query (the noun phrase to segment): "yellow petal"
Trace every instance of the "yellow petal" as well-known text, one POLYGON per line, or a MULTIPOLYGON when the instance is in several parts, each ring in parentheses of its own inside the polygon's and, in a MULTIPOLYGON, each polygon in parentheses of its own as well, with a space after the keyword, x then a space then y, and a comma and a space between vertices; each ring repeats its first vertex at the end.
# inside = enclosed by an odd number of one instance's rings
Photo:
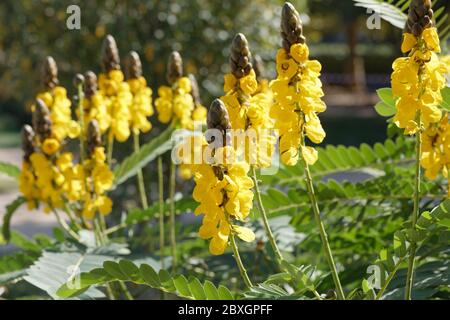
POLYGON ((234 225, 233 228, 237 235, 240 239, 246 242, 251 242, 255 240, 255 235, 253 231, 251 229, 244 227, 234 225))
POLYGON ((309 147, 305 146, 306 147, 302 147, 302 154, 303 158, 308 165, 313 165, 318 159, 318 152, 313 147, 309 147))

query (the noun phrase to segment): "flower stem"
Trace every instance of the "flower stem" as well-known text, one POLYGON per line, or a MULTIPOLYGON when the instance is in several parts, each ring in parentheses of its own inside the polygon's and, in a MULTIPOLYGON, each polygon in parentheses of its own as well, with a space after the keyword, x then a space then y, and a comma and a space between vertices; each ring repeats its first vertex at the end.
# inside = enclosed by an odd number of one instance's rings
POLYGON ((175 195, 176 175, 176 168, 175 164, 171 160, 170 171, 170 187, 169 185, 170 190, 169 197, 170 207, 169 214, 170 214, 169 218, 170 240, 171 244, 172 262, 172 266, 173 270, 175 270, 177 263, 176 237, 175 210, 175 204, 174 199, 175 195))
POLYGON ((230 244, 232 248, 234 257, 239 269, 241 275, 243 279, 246 286, 250 289, 254 286, 248 276, 247 272, 242 262, 238 249, 237 245, 235 241, 234 235, 232 232, 230 235, 230 244))
MULTIPOLYGON (((144 210, 148 208, 148 204, 147 199, 145 187, 143 174, 142 169, 139 169, 137 173, 138 185, 138 187, 140 195, 142 207, 144 210)), ((133 138, 134 136, 134 152, 136 153, 140 150, 139 135, 138 133, 134 133, 133 138)))
POLYGON ((341 300, 345 300, 345 296, 343 290, 338 274, 333 257, 329 243, 327 234, 323 223, 320 215, 320 211, 318 205, 315 194, 309 167, 305 160, 302 161, 304 168, 308 193, 311 203, 316 223, 318 227, 322 243, 326 258, 330 268, 337 292, 337 297, 341 300))
POLYGON ((269 224, 267 215, 264 207, 262 202, 261 195, 260 191, 255 168, 252 165, 252 171, 253 179, 255 186, 256 198, 257 202, 257 206, 261 216, 266 233, 273 250, 275 254, 277 259, 279 262, 283 260, 283 257, 276 243, 276 241, 269 224))
MULTIPOLYGON (((417 117, 419 130, 416 134, 416 154, 415 173, 414 200, 412 216, 412 222, 411 226, 413 233, 416 228, 416 225, 419 214, 420 189, 421 183, 420 154, 421 156, 422 142, 421 119, 420 111, 418 111, 417 117)), ((411 300, 412 291, 413 283, 415 262, 415 258, 417 247, 417 243, 412 239, 409 251, 408 269, 407 274, 405 292, 405 300, 411 300)))
POLYGON ((163 178, 163 168, 162 159, 160 155, 158 158, 158 181, 159 203, 159 222, 160 244, 160 252, 161 268, 164 268, 164 249, 165 243, 164 234, 165 230, 164 225, 164 198, 163 191, 164 193, 163 178))

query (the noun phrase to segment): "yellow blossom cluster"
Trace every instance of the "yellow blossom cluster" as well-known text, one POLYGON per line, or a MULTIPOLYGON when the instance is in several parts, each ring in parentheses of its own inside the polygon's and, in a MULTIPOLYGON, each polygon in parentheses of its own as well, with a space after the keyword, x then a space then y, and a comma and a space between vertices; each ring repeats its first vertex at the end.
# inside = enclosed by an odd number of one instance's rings
MULTIPOLYGON (((450 181, 449 171, 450 167, 450 126, 447 112, 445 113, 441 120, 437 123, 433 123, 425 129, 422 135, 422 150, 420 162, 422 167, 425 169, 425 176, 430 179, 435 179, 441 170, 445 178, 450 181)), ((450 187, 447 195, 450 197, 450 187)))
POLYGON ((396 59, 393 64, 393 72, 391 77, 393 94, 397 98, 396 105, 396 113, 394 117, 394 123, 400 128, 405 129, 404 134, 414 134, 420 129, 417 120, 419 113, 422 125, 426 128, 431 124, 439 122, 442 117, 442 113, 438 106, 442 102, 441 89, 446 85, 445 74, 447 69, 444 63, 440 61, 436 53, 440 52, 439 40, 436 28, 430 27, 423 30, 422 34, 417 37, 410 33, 404 33, 404 37, 401 48, 403 53, 409 53, 409 56, 396 59))
POLYGON ((146 79, 142 76, 136 78, 128 79, 127 82, 129 85, 133 98, 132 103, 130 107, 131 119, 131 127, 135 135, 141 132, 145 133, 151 130, 152 126, 148 118, 154 114, 152 103, 152 92, 151 88, 147 86, 146 79))
POLYGON ((124 79, 123 71, 114 69, 106 73, 101 73, 98 80, 99 92, 103 95, 107 108, 108 113, 110 117, 110 135, 120 142, 126 141, 130 137, 131 108, 133 101, 133 96, 131 92, 129 84, 124 79))
MULTIPOLYGON (((50 112, 50 116, 52 123, 52 128, 53 136, 57 141, 58 143, 62 143, 63 140, 68 137, 72 139, 78 137, 80 130, 78 123, 72 119, 71 112, 71 102, 67 95, 67 90, 61 86, 56 86, 53 88, 42 92, 37 95, 37 99, 42 100, 48 108, 50 112)), ((34 110, 35 106, 31 109, 34 110)))
POLYGON ((100 130, 102 134, 106 132, 109 128, 111 123, 111 116, 108 110, 107 101, 102 93, 96 90, 90 97, 85 97, 83 101, 84 119, 84 124, 88 123, 92 120, 96 120, 99 126, 100 130))
POLYGON ((158 97, 155 101, 155 106, 158 113, 158 120, 162 123, 166 124, 170 122, 175 126, 179 126, 182 128, 192 130, 194 129, 194 121, 205 121, 206 117, 206 111, 203 106, 196 107, 194 103, 193 98, 190 93, 192 89, 190 80, 186 77, 179 77, 171 87, 162 85, 158 90, 158 97))
POLYGON ((270 166, 276 138, 272 135, 272 131, 274 123, 273 119, 269 116, 270 109, 272 102, 272 96, 270 90, 262 90, 256 78, 254 70, 252 68, 248 75, 238 79, 231 73, 224 76, 224 89, 225 95, 220 98, 224 103, 227 109, 230 119, 231 126, 235 133, 240 132, 245 133, 244 138, 233 141, 238 154, 243 150, 245 161, 257 167, 262 168, 270 166))
POLYGON ((272 107, 270 114, 275 121, 275 128, 279 130, 280 140, 280 149, 281 159, 284 164, 292 166, 296 164, 299 158, 299 147, 304 160, 309 164, 314 164, 318 158, 317 152, 313 147, 305 146, 305 142, 303 136, 305 135, 314 143, 321 143, 325 137, 325 132, 322 127, 317 114, 326 111, 326 106, 322 99, 323 95, 322 84, 319 78, 321 69, 321 64, 315 60, 309 60, 309 50, 307 44, 298 43, 291 45, 289 53, 283 48, 278 50, 276 58, 277 74, 277 79, 272 81, 270 85, 274 95, 275 103, 272 107))
POLYGON ((250 229, 236 225, 232 221, 244 221, 249 214, 252 207, 253 195, 251 188, 253 188, 253 182, 247 175, 250 166, 245 162, 238 162, 234 161, 234 150, 230 147, 222 147, 215 150, 215 155, 211 164, 201 164, 196 166, 194 177, 196 184, 193 193, 193 199, 200 203, 195 210, 196 215, 204 214, 201 226, 199 232, 200 237, 204 239, 210 239, 209 251, 214 255, 222 255, 228 244, 230 233, 235 234, 243 240, 249 242, 253 241, 256 237, 250 229))

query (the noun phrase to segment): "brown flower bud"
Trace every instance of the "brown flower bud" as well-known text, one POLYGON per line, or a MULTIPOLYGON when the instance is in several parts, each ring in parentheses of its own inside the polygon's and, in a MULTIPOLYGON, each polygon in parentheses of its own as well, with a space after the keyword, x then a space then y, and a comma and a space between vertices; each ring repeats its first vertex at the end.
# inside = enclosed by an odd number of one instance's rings
POLYGON ((41 99, 36 99, 35 109, 32 115, 32 120, 33 128, 38 138, 42 141, 51 136, 52 125, 52 121, 51 121, 49 109, 41 99))
POLYGON ((201 100, 199 92, 199 88, 198 83, 194 75, 193 74, 189 74, 188 76, 191 84, 191 95, 193 98, 195 106, 196 105, 201 105, 201 100))
POLYGON ((88 124, 87 139, 87 150, 89 155, 92 155, 97 147, 99 147, 102 145, 100 129, 97 121, 94 119, 95 120, 91 120, 88 124))
POLYGON ((84 77, 85 79, 83 87, 84 93, 86 98, 90 98, 91 97, 96 93, 97 89, 97 77, 95 73, 91 71, 87 71, 84 77))
POLYGON ((433 15, 432 4, 431 0, 412 0, 409 7, 408 16, 407 22, 405 26, 405 32, 411 33, 418 38, 422 33, 425 28, 428 28, 434 26, 432 21, 433 15))
POLYGON ((44 61, 41 71, 41 81, 43 86, 45 90, 50 90, 57 86, 59 82, 58 79, 58 71, 57 66, 55 61, 52 56, 47 56, 44 61))
MULTIPOLYGON (((231 125, 227 109, 223 102, 219 99, 215 99, 211 104, 207 116, 207 123, 208 129, 216 129, 222 131, 222 142, 223 146, 227 145, 230 140, 229 134, 228 130, 231 129, 231 125)), ((210 137, 206 136, 208 143, 214 143, 214 136, 210 137)))
POLYGON ((79 85, 83 85, 85 81, 85 77, 81 74, 77 73, 74 78, 73 81, 74 86, 75 86, 77 89, 79 85))
POLYGON ((109 35, 107 35, 103 43, 102 54, 102 67, 104 72, 108 72, 112 70, 120 70, 120 60, 118 48, 115 40, 113 36, 109 35))
POLYGON ((34 138, 35 134, 32 127, 29 125, 24 125, 22 129, 22 147, 24 154, 23 158, 25 161, 29 161, 30 156, 35 152, 34 138))
POLYGON ((242 33, 237 33, 232 42, 231 49, 230 59, 229 60, 231 69, 231 73, 237 78, 241 78, 249 74, 252 69, 251 59, 251 55, 247 39, 242 33))
POLYGON ((139 56, 136 51, 131 51, 127 57, 126 62, 126 69, 125 71, 127 80, 128 79, 134 79, 138 78, 142 76, 142 64, 139 56))
POLYGON ((253 58, 253 66, 257 79, 264 77, 264 64, 262 59, 259 55, 255 55, 253 58))
POLYGON ((167 67, 167 73, 166 77, 169 84, 172 85, 181 77, 183 76, 183 64, 181 56, 178 51, 174 51, 170 54, 167 67))
POLYGON ((285 3, 282 9, 281 26, 282 45, 285 50, 289 53, 290 48, 293 44, 300 43, 305 43, 305 38, 303 35, 303 31, 302 22, 299 14, 293 5, 289 2, 285 2, 285 3))

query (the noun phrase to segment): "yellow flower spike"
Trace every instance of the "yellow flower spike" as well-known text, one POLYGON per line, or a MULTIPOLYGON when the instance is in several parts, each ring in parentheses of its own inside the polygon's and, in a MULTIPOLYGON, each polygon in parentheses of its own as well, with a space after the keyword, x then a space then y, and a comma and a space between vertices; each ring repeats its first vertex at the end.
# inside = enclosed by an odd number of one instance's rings
POLYGON ((233 74, 225 74, 224 79, 224 89, 223 87, 224 92, 228 92, 234 89, 235 89, 237 82, 238 82, 236 78, 233 74))

